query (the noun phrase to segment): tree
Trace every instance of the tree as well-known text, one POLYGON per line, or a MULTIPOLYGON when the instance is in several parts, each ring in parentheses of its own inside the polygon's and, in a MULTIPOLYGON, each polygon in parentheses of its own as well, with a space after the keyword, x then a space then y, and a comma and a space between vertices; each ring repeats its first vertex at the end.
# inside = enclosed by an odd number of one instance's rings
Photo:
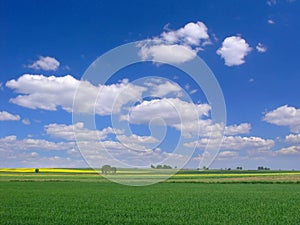
POLYGON ((151 168, 162 169, 172 169, 172 166, 164 164, 165 165, 159 165, 161 164, 157 165, 156 167, 153 165, 151 165, 151 168))
POLYGON ((112 174, 116 174, 116 172, 117 168, 115 167, 111 167, 111 172, 112 174))
POLYGON ((151 165, 151 168, 154 169, 155 169, 155 167, 152 163, 151 165))
POLYGON ((270 168, 261 166, 260 167, 259 165, 258 170, 270 170, 270 168))
POLYGON ((166 165, 166 164, 161 167, 164 169, 172 169, 172 167, 168 165, 166 165))
POLYGON ((102 174, 106 174, 105 175, 110 173, 111 174, 116 174, 117 168, 116 167, 112 167, 109 165, 105 165, 101 167, 102 171, 102 174))
POLYGON ((35 173, 39 173, 39 168, 36 168, 35 171, 35 173))
POLYGON ((111 166, 109 165, 105 165, 103 166, 102 167, 102 174, 108 174, 111 170, 111 166))

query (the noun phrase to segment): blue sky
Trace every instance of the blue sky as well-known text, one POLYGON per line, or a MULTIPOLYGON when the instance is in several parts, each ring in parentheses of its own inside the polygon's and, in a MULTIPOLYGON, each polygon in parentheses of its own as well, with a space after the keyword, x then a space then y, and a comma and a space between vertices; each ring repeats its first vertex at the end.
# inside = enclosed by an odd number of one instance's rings
POLYGON ((209 167, 224 168, 242 166, 249 169, 265 166, 275 169, 300 169, 300 110, 299 95, 300 71, 298 55, 300 48, 298 41, 300 37, 300 4, 298 0, 232 1, 92 1, 86 3, 79 1, 0 1, 0 156, 0 167, 88 167, 79 150, 90 165, 96 167, 108 163, 124 166, 146 166, 167 162, 175 166, 197 168, 205 156, 204 151, 212 131, 218 127, 225 130, 224 138, 218 155, 209 167), (135 41, 140 41, 139 49, 140 63, 126 67, 114 74, 106 84, 80 81, 87 69, 97 58, 113 48, 135 41), (194 80, 176 67, 194 60, 197 56, 201 57, 212 71, 222 90, 226 106, 227 124, 217 124, 211 118, 211 107, 203 92, 194 80), (95 108, 95 128, 81 121, 73 121, 73 99, 80 85, 85 92, 77 98, 79 109, 74 113, 89 114, 95 108), (104 147, 114 160, 98 151, 104 147), (96 103, 90 100, 98 95, 99 87, 102 91, 96 103), (174 152, 180 136, 182 141, 178 152, 174 152), (142 60, 162 61, 166 64, 146 62, 142 60), (173 107, 180 113, 181 125, 173 107), (74 128, 77 134, 77 144, 73 132, 74 128), (127 123, 131 131, 124 128, 127 123), (196 135, 195 128, 201 130, 196 135))

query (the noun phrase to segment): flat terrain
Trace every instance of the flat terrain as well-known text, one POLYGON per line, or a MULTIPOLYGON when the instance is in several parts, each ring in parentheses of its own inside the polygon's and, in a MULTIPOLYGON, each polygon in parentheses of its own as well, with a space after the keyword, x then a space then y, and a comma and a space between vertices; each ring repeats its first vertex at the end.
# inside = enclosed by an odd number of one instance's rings
MULTIPOLYGON (((182 171, 165 182, 143 187, 126 186, 113 183, 91 171, 85 173, 60 171, 46 171, 36 174, 31 171, 16 171, 12 172, 4 171, 0 172, 0 224, 145 224, 300 224, 300 191, 299 174, 295 172, 272 172, 262 173, 246 172, 229 172, 225 174, 214 172, 182 171)), ((123 173, 122 176, 126 177, 129 174, 123 173)))
MULTIPOLYGON (((300 171, 279 171, 235 170, 227 171, 229 170, 207 170, 203 171, 195 170, 181 170, 174 175, 170 176, 173 171, 164 169, 160 170, 155 169, 156 177, 165 178, 167 179, 163 182, 188 183, 300 183, 300 171)), ((135 170, 125 169, 119 169, 116 175, 110 175, 102 176, 92 169, 83 169, 43 168, 39 169, 40 173, 34 173, 35 169, 29 168, 17 168, 19 169, 0 168, 0 182, 3 181, 72 181, 105 182, 109 182, 105 177, 110 178, 127 179, 131 178, 142 179, 150 179, 154 177, 150 169, 139 169, 135 170)))

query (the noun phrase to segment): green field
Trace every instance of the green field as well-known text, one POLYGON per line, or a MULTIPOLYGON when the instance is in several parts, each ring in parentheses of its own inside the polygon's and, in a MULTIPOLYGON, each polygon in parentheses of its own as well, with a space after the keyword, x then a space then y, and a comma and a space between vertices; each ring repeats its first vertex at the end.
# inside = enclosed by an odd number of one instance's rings
POLYGON ((104 178, 95 174, 49 173, 45 174, 1 172, 0 177, 0 224, 108 224, 285 224, 300 224, 300 185, 298 181, 298 175, 293 172, 269 175, 261 173, 255 177, 252 171, 248 177, 243 173, 232 175, 227 174, 209 173, 199 175, 184 173, 176 175, 165 182, 143 187, 126 186, 109 182, 104 178), (254 181, 253 178, 267 177, 267 179, 254 181), (251 182, 240 180, 234 180, 239 178, 250 179, 251 182), (274 183, 269 180, 273 175, 274 183), (282 178, 279 182, 278 177, 282 178))

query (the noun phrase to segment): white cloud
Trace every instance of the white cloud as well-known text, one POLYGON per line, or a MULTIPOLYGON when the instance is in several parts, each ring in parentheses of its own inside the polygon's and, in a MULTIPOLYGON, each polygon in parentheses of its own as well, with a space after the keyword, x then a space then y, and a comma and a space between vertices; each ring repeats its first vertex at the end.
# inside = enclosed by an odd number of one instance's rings
POLYGON ((6 83, 6 86, 14 90, 18 93, 22 93, 15 98, 10 99, 10 102, 25 107, 33 109, 37 109, 38 108, 46 110, 56 110, 57 107, 61 105, 64 110, 71 112, 72 108, 72 104, 75 91, 79 84, 79 81, 69 75, 62 77, 58 77, 52 76, 48 77, 41 75, 36 75, 24 74, 16 80, 11 80, 6 83))
POLYGON ((220 158, 230 158, 237 157, 239 156, 238 152, 234 151, 223 151, 219 153, 217 157, 220 158))
MULTIPOLYGON (((202 137, 209 137, 212 131, 217 132, 216 135, 223 130, 224 130, 224 125, 220 124, 213 124, 210 118, 210 112, 211 108, 210 105, 204 103, 202 104, 195 104, 191 102, 187 102, 182 100, 178 98, 164 98, 160 99, 155 99, 144 101, 128 109, 129 114, 121 115, 119 119, 128 121, 133 124, 148 124, 155 121, 155 119, 159 119, 163 120, 166 125, 173 127, 179 131, 181 131, 184 137, 191 137, 191 135, 199 135, 202 137)), ((238 125, 233 125, 225 127, 225 134, 228 135, 245 134, 249 133, 251 128, 251 124, 247 123, 243 123, 238 125)))
POLYGON ((61 77, 52 76, 48 77, 41 75, 36 75, 24 74, 16 80, 11 80, 6 83, 6 86, 14 90, 18 93, 21 93, 17 97, 10 99, 10 102, 25 107, 33 109, 41 109, 55 111, 59 106, 65 111, 70 112, 74 109, 76 112, 89 113, 94 113, 94 109, 98 115, 109 115, 113 112, 119 111, 122 106, 127 103, 141 98, 142 94, 145 89, 145 87, 138 86, 128 83, 128 80, 123 80, 121 83, 109 85, 101 85, 95 86, 87 81, 80 81, 69 75, 61 77), (77 95, 76 104, 73 109, 73 100, 76 92, 80 84, 80 91, 77 95))
POLYGON ((155 144, 159 142, 159 140, 151 136, 141 136, 134 134, 133 134, 129 136, 123 135, 118 135, 117 138, 121 145, 123 145, 123 147, 127 148, 127 150, 151 152, 153 152, 154 148, 153 144, 155 144))
POLYGON ((191 60, 197 55, 196 51, 187 46, 180 45, 176 44, 172 45, 160 44, 161 45, 146 46, 142 46, 140 51, 140 55, 143 61, 144 60, 151 60, 160 62, 165 63, 178 64, 186 62, 191 60))
MULTIPOLYGON (((135 151, 143 152, 141 151, 149 152, 153 151, 147 146, 158 142, 158 140, 151 136, 140 136, 133 134, 126 136, 123 131, 109 127, 105 128, 101 130, 92 130, 85 128, 83 123, 77 123, 73 125, 57 124, 50 124, 45 126, 46 133, 54 137, 59 138, 70 141, 76 141, 85 154, 85 155, 89 154, 93 155, 98 153, 101 154, 97 150, 104 146, 108 152, 114 152, 114 154, 122 154, 124 157, 124 152, 135 151), (110 139, 117 139, 115 141, 110 139), (108 139, 108 135, 111 137, 108 139), (116 153, 116 149, 118 150, 116 153)), ((134 153, 130 153, 132 158, 134 153)), ((72 149, 71 153, 75 152, 72 149)))
POLYGON ((275 152, 275 154, 280 155, 300 155, 300 146, 288 146, 290 147, 283 148, 275 152))
POLYGON ((185 25, 184 27, 174 31, 162 32, 161 37, 165 42, 170 44, 179 43, 183 45, 187 45, 191 46, 192 45, 196 46, 200 46, 202 40, 206 41, 209 39, 208 30, 208 29, 205 24, 199 21, 195 23, 192 22, 185 25))
POLYGON ((177 30, 169 30, 164 32, 158 37, 141 41, 139 45, 140 49, 140 55, 143 60, 150 60, 159 61, 165 63, 171 63, 178 64, 186 62, 191 60, 196 57, 197 53, 201 48, 201 46, 207 45, 210 41, 209 39, 208 30, 205 24, 199 21, 195 23, 188 23, 183 27, 177 30))
POLYGON ((279 107, 276 109, 265 114, 265 115, 262 120, 272 124, 280 126, 288 126, 292 132, 296 133, 300 133, 300 109, 296 109, 295 107, 294 107, 286 105, 279 107))
POLYGON ((138 123, 136 124, 146 123, 150 122, 153 118, 163 118, 168 125, 173 125, 185 120, 189 121, 193 121, 195 119, 195 115, 193 118, 193 112, 197 113, 196 114, 196 119, 202 116, 209 116, 210 108, 209 104, 196 104, 183 101, 177 98, 164 98, 160 99, 155 99, 147 101, 143 101, 143 102, 135 106, 130 109, 129 121, 132 123, 138 123))
POLYGON ((18 115, 14 115, 10 113, 5 111, 1 111, 0 114, 0 121, 16 121, 20 120, 20 116, 18 115))
MULTIPOLYGON (((223 150, 267 150, 271 149, 274 145, 275 143, 273 140, 269 139, 264 139, 260 137, 256 137, 250 136, 252 137, 231 136, 225 136, 221 145, 220 149, 223 150)), ((203 149, 206 147, 208 143, 214 143, 214 139, 210 138, 203 138, 198 141, 197 147, 201 149, 203 149)), ((189 143, 185 145, 188 147, 193 147, 195 143, 189 143)))
POLYGON ((131 143, 147 143, 145 144, 151 143, 149 144, 158 142, 159 141, 155 138, 151 136, 139 136, 135 134, 133 134, 129 136, 122 135, 118 135, 118 139, 121 143, 125 144, 124 143, 128 144, 131 143))
POLYGON ((221 56, 225 61, 225 65, 230 66, 236 66, 245 63, 244 59, 252 49, 250 47, 246 41, 240 37, 238 36, 230 36, 232 37, 227 37, 223 42, 221 47, 217 50, 217 54, 221 56))
MULTIPOLYGON (((124 120, 134 124, 146 124, 157 123, 161 125, 162 121, 167 126, 173 127, 178 131, 180 131, 184 138, 190 138, 198 136, 205 137, 209 137, 210 135, 219 136, 224 129, 224 125, 220 124, 214 124, 210 118, 210 112, 211 108, 210 105, 205 103, 199 104, 184 101, 178 98, 164 98, 160 99, 155 99, 144 101, 128 109, 128 114, 120 116, 120 120, 124 120)), ((250 124, 242 124, 237 126, 237 125, 227 128, 229 133, 246 133, 250 130, 251 126, 250 124)))
POLYGON ((262 43, 258 43, 257 47, 256 45, 256 50, 261 53, 263 53, 267 51, 267 49, 262 43))
POLYGON ((192 89, 194 90, 189 91, 189 95, 190 93, 191 95, 196 93, 198 90, 196 89, 192 89))
POLYGON ((243 124, 235 125, 227 126, 225 129, 225 134, 228 135, 245 134, 249 133, 251 129, 251 124, 247 123, 241 123, 243 124))
POLYGON ((182 94, 181 87, 176 83, 168 81, 163 82, 161 79, 151 79, 149 82, 145 83, 147 86, 151 88, 150 93, 152 96, 159 97, 164 97, 170 94, 174 94, 177 96, 181 96, 182 94))
POLYGON ((290 134, 285 137, 285 141, 288 143, 295 143, 300 144, 300 134, 290 134))
POLYGON ((73 144, 71 143, 60 142, 58 143, 52 142, 42 139, 34 139, 30 138, 19 140, 18 140, 16 136, 12 135, 13 136, 7 136, 3 138, 0 138, 0 148, 3 149, 11 151, 12 150, 30 150, 34 149, 41 150, 66 150, 72 148, 73 144))
POLYGON ((110 127, 105 128, 99 131, 100 130, 90 130, 84 127, 84 124, 80 122, 73 125, 59 124, 50 124, 45 126, 46 133, 52 136, 53 137, 64 139, 70 141, 78 140, 79 141, 98 141, 106 139, 109 134, 122 134, 123 132, 117 129, 114 129, 110 127), (76 139, 75 138, 76 135, 76 139))
POLYGON ((31 123, 29 119, 27 118, 26 118, 22 120, 22 123, 26 125, 30 125, 31 123))
POLYGON ((271 19, 268 19, 267 23, 268 21, 268 24, 273 24, 271 25, 275 24, 275 21, 271 19))
POLYGON ((53 71, 57 70, 60 64, 60 62, 56 59, 52 57, 46 56, 47 57, 40 56, 38 60, 33 63, 33 64, 27 66, 30 68, 37 70, 53 71))

